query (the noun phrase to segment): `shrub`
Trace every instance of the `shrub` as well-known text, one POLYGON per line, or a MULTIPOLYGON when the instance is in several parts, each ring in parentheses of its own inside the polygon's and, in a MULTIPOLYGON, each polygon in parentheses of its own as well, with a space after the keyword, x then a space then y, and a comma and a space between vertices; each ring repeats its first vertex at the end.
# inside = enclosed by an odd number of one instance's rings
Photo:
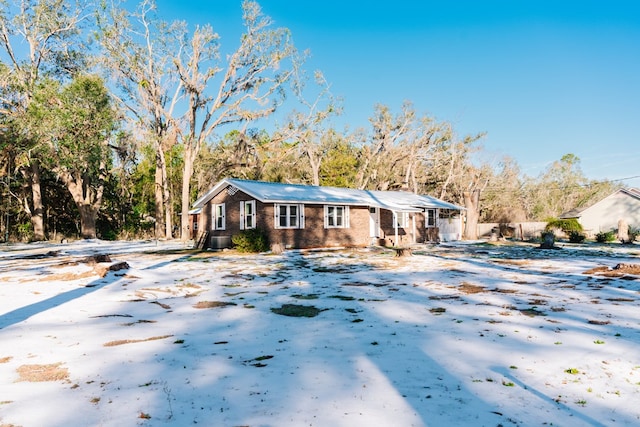
POLYGON ((615 241, 616 238, 616 234, 612 231, 609 231, 605 232, 600 232, 596 234, 596 241, 600 243, 603 243, 615 241))
POLYGON ((571 231, 569 234, 569 242, 574 243, 582 243, 585 239, 586 236, 582 233, 578 231, 571 231))
POLYGON ((26 223, 18 224, 17 228, 19 237, 21 241, 31 241, 33 237, 33 233, 32 224, 30 222, 26 223))
POLYGON ((630 225, 628 228, 629 243, 630 242, 634 242, 640 235, 640 228, 634 227, 630 225))
POLYGON ((99 237, 104 240, 110 241, 114 241, 118 239, 118 235, 117 234, 114 230, 110 229, 103 231, 102 232, 99 237))
POLYGON ((269 248, 268 238, 264 230, 257 228, 240 231, 240 233, 232 237, 233 246, 240 252, 251 253, 266 252, 269 248))
POLYGON ((546 225, 545 230, 548 231, 554 229, 560 229, 566 234, 571 234, 571 232, 580 232, 584 230, 582 226, 575 217, 568 219, 550 219, 546 225))

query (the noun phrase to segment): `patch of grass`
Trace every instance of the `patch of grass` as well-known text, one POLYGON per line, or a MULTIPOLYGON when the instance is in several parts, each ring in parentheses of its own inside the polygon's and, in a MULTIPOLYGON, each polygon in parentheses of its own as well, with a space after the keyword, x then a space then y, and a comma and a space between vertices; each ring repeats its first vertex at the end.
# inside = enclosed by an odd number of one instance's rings
POLYGON ((463 282, 458 288, 460 291, 466 294, 474 294, 483 292, 487 289, 486 288, 466 282, 463 282))
POLYGON ((268 365, 261 362, 267 360, 274 358, 273 357, 275 356, 271 355, 263 355, 265 356, 261 356, 242 362, 246 365, 249 364, 252 366, 261 368, 266 366, 268 365), (251 363, 251 362, 255 362, 256 363, 251 363))
POLYGON ((578 399, 575 403, 579 405, 584 407, 585 405, 586 407, 587 401, 583 399, 579 400, 578 399))
POLYGON ((163 336, 156 336, 144 339, 128 340, 117 340, 108 342, 104 344, 103 345, 103 346, 108 347, 117 346, 126 344, 144 342, 156 340, 159 340, 171 337, 174 335, 165 335, 163 336))
POLYGON ((337 295, 333 295, 328 297, 328 298, 332 298, 337 299, 344 301, 351 301, 355 300, 355 298, 351 296, 337 295))
POLYGON ((159 384, 158 383, 157 381, 149 381, 149 382, 142 384, 138 385, 138 387, 148 387, 155 384, 159 384))
POLYGON ((51 364, 42 364, 22 365, 16 369, 19 376, 18 381, 33 382, 43 382, 67 380, 69 377, 68 369, 61 367, 62 362, 51 364))
POLYGON ((4 357, 0 358, 0 364, 3 363, 8 363, 12 358, 12 356, 6 356, 8 357, 4 357))
POLYGON ((439 315, 446 312, 446 308, 440 307, 435 307, 428 310, 433 314, 438 315, 439 315))
POLYGON ((541 316, 545 316, 547 315, 543 312, 538 310, 534 307, 531 308, 519 310, 521 314, 525 315, 529 317, 541 316))
POLYGON ((166 304, 162 303, 161 303, 157 301, 152 301, 151 304, 155 304, 160 306, 161 307, 165 309, 169 309, 172 307, 166 304))
POLYGON ((508 387, 513 387, 516 385, 512 382, 510 382, 502 381, 502 385, 508 387))
POLYGON ((293 304, 284 304, 278 308, 270 308, 273 313, 290 317, 314 317, 318 315, 323 310, 319 309, 314 306, 309 306, 293 304))
POLYGON ((253 359, 251 360, 259 361, 268 360, 273 358, 275 356, 271 355, 263 355, 265 356, 260 356, 253 359))
POLYGON ((605 342, 601 340, 596 340, 595 339, 594 344, 605 344, 605 342))
POLYGON ((183 344, 185 342, 184 339, 181 339, 174 341, 174 344, 183 344))
POLYGON ((217 308, 237 305, 238 304, 232 302, 214 301, 200 301, 193 305, 194 308, 198 309, 217 308))
POLYGON ((358 318, 351 321, 353 322, 350 323, 358 323, 363 322, 363 319, 358 318))
POLYGON ((312 300, 317 299, 319 298, 318 294, 294 294, 290 296, 293 298, 304 300, 312 300))
POLYGON ((143 323, 157 323, 157 321, 153 320, 146 320, 142 319, 135 322, 122 323, 121 325, 124 326, 132 326, 136 324, 143 323))
POLYGON ((568 368, 567 370, 566 368, 564 372, 570 374, 575 375, 579 374, 579 370, 575 368, 568 368))

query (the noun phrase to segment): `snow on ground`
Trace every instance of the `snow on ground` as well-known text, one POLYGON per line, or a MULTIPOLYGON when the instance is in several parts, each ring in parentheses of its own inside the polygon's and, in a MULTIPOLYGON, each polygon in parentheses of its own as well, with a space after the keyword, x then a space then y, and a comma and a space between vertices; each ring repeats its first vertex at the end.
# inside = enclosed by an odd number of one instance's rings
POLYGON ((640 424, 640 276, 584 273, 593 267, 640 262, 638 246, 569 245, 561 250, 541 250, 525 245, 452 244, 422 247, 410 257, 394 258, 390 252, 373 250, 288 251, 280 255, 244 255, 233 252, 196 252, 168 243, 88 241, 62 245, 0 245, 0 426, 9 426, 317 426, 430 426, 453 425, 488 426, 583 426, 636 425, 640 424), (103 278, 88 257, 97 253, 110 254, 112 263, 127 262, 130 269, 108 272, 103 278), (289 304, 306 306, 305 317, 277 314, 289 304))

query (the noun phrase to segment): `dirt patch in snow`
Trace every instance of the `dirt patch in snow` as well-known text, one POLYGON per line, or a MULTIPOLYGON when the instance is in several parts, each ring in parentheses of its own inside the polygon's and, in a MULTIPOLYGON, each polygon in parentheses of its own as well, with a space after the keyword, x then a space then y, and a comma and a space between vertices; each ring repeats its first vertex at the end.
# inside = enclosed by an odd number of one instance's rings
POLYGON ((271 308, 271 311, 276 314, 291 317, 314 317, 324 310, 319 309, 314 306, 309 306, 293 304, 285 304, 278 308, 271 308))
POLYGON ((466 294, 473 294, 485 292, 486 288, 481 286, 475 285, 468 282, 463 282, 458 288, 460 291, 466 294))
POLYGON ((197 309, 218 308, 237 305, 238 304, 232 302, 214 301, 200 301, 193 305, 193 307, 197 309))
POLYGON ((164 339, 174 336, 172 335, 165 335, 161 336, 156 336, 144 339, 135 339, 117 340, 108 342, 102 345, 105 347, 110 347, 122 345, 127 344, 143 342, 158 340, 164 339))
POLYGON ((603 277, 621 277, 627 275, 640 275, 640 264, 618 264, 612 268, 605 266, 598 266, 588 270, 582 274, 605 276, 603 277))
POLYGON ((17 368, 17 372, 20 378, 16 381, 33 382, 43 382, 67 380, 69 377, 69 373, 67 368, 61 367, 62 362, 51 364, 36 364, 22 365, 17 368))

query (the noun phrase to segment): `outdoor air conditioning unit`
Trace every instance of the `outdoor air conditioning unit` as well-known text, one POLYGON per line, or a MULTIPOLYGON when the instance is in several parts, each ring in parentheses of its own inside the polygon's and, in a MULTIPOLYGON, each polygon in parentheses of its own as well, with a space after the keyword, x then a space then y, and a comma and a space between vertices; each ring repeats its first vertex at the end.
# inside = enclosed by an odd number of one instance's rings
POLYGON ((221 249, 230 248, 232 245, 231 236, 210 236, 210 239, 208 247, 211 249, 221 249))

